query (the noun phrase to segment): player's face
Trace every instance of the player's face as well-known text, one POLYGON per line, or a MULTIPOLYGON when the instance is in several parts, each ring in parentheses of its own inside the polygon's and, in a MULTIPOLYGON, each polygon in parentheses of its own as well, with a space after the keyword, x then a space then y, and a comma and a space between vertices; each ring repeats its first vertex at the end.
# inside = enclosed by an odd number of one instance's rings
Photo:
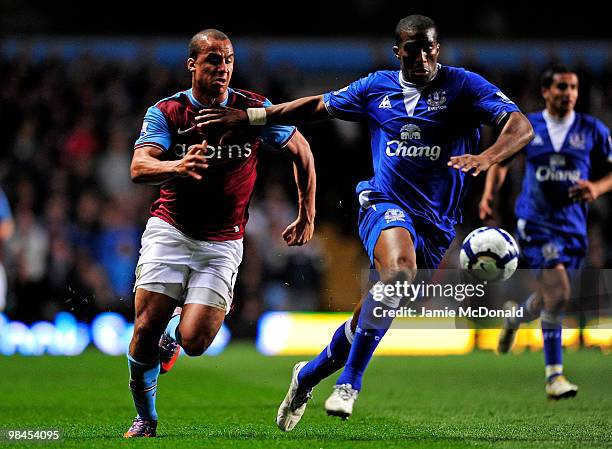
POLYGON ((425 31, 413 32, 404 32, 400 34, 402 40, 398 45, 394 47, 394 51, 401 64, 401 68, 404 76, 407 81, 420 85, 428 83, 435 75, 440 46, 438 42, 435 29, 432 28, 425 31))
POLYGON ((553 75, 553 81, 550 87, 542 89, 542 94, 545 100, 547 107, 557 114, 563 115, 573 110, 576 104, 578 96, 578 76, 574 73, 558 73, 553 75))
POLYGON ((234 54, 232 45, 229 40, 220 40, 208 37, 202 40, 201 50, 196 59, 188 58, 188 69, 193 73, 195 86, 204 96, 222 99, 226 94, 233 71, 234 59, 234 54))

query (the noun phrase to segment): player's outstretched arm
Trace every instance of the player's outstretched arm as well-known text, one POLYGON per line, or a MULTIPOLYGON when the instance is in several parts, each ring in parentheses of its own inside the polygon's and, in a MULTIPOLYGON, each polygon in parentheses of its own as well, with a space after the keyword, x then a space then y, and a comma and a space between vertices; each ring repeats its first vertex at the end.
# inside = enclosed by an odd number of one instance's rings
POLYGON ((196 180, 201 180, 203 171, 209 166, 203 155, 206 147, 206 140, 201 144, 192 146, 187 153, 182 159, 173 161, 165 161, 161 160, 163 153, 161 149, 151 146, 145 146, 135 149, 130 169, 131 178, 134 183, 144 183, 159 184, 175 177, 191 177, 196 180))
POLYGON ((267 123, 276 124, 291 124, 324 119, 333 117, 327 111, 322 94, 317 96, 304 97, 288 102, 275 105, 265 108, 265 119, 267 123))
POLYGON ((283 103, 263 108, 249 108, 246 110, 242 110, 230 108, 208 108, 200 110, 199 115, 195 117, 196 126, 200 129, 216 125, 221 125, 227 127, 233 127, 249 125, 261 126, 269 124, 292 124, 327 118, 331 118, 325 107, 322 95, 299 98, 288 103, 283 103))
POLYGON ((479 218, 484 221, 494 219, 494 215, 493 204, 498 193, 506 178, 509 167, 506 165, 496 164, 491 166, 487 172, 484 189, 479 204, 479 218))
POLYGON ((306 243, 312 238, 314 231, 315 207, 316 183, 316 175, 314 165, 314 159, 309 144, 299 131, 296 132, 284 148, 293 160, 295 180, 298 192, 298 216, 295 221, 288 225, 282 234, 284 239, 289 246, 300 246, 306 243))
POLYGON ((478 155, 469 155, 455 156, 450 158, 448 165, 464 172, 472 171, 472 175, 476 176, 480 173, 487 170, 493 165, 501 162, 511 157, 530 142, 533 138, 534 134, 533 129, 528 119, 521 112, 512 112, 507 120, 494 144, 478 155))

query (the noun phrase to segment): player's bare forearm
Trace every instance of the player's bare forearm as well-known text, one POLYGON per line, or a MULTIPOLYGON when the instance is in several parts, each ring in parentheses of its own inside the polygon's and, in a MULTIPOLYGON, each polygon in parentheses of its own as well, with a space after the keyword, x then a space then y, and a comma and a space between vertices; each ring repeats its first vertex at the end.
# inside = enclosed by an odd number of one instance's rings
POLYGON ((488 169, 485 184, 479 205, 479 216, 481 220, 488 220, 494 218, 494 213, 493 206, 496 196, 504 182, 508 171, 508 166, 504 166, 499 164, 495 164, 488 169))
POLYGON ((326 110, 322 95, 301 98, 293 101, 264 108, 250 108, 246 111, 227 107, 223 108, 206 108, 199 111, 199 115, 195 117, 196 125, 198 129, 204 129, 211 126, 223 126, 227 128, 234 128, 248 125, 291 124, 304 122, 327 118, 331 117, 326 110))
POLYGON ((496 164, 491 166, 487 172, 487 175, 483 192, 483 197, 487 197, 494 198, 498 193, 506 178, 508 171, 509 167, 504 165, 496 164))
POLYGON ((130 169, 131 178, 134 183, 140 183, 159 184, 178 176, 183 177, 191 177, 197 180, 202 180, 202 172, 209 166, 202 155, 203 151, 203 144, 193 146, 183 159, 172 161, 166 161, 160 160, 164 152, 158 148, 151 146, 147 146, 135 149, 130 169))
POLYGON ((476 176, 482 172, 486 171, 493 165, 501 162, 511 157, 531 141, 534 135, 533 129, 527 118, 521 112, 512 112, 500 133, 495 143, 480 154, 476 155, 468 154, 460 156, 454 156, 450 158, 448 165, 458 170, 465 172, 471 171, 472 176, 476 176))
POLYGON ((283 237, 289 245, 301 245, 307 243, 311 239, 314 231, 316 184, 316 174, 314 164, 314 159, 309 145, 305 138, 298 132, 296 132, 285 148, 293 160, 295 178, 298 194, 298 216, 296 220, 287 227, 283 233, 283 237))
POLYGON ((534 135, 533 127, 527 118, 521 112, 513 112, 502 129, 495 143, 480 155, 487 157, 491 165, 499 163, 509 158, 515 154, 528 144, 533 139, 534 135))
POLYGON ((144 147, 135 150, 130 169, 131 178, 134 183, 149 183, 154 184, 166 181, 178 175, 176 167, 179 161, 162 161, 150 154, 157 154, 157 150, 161 156, 161 150, 157 149, 150 150, 151 147, 144 147))
POLYGON ((323 119, 327 118, 331 118, 325 107, 322 95, 301 98, 288 102, 275 105, 265 108, 266 114, 266 123, 273 124, 291 124, 323 119))
POLYGON ((287 150, 290 154, 294 163, 294 175, 298 192, 299 212, 304 218, 310 222, 314 222, 315 210, 316 182, 316 175, 313 155, 309 144, 300 132, 296 131, 290 142, 287 146, 287 150))
POLYGON ((609 172, 608 174, 596 181, 584 180, 580 180, 573 186, 569 190, 569 197, 575 201, 591 202, 595 200, 600 196, 612 190, 612 172, 609 172))
POLYGON ((612 172, 611 170, 608 174, 596 181, 595 182, 596 185, 600 195, 612 191, 612 172))

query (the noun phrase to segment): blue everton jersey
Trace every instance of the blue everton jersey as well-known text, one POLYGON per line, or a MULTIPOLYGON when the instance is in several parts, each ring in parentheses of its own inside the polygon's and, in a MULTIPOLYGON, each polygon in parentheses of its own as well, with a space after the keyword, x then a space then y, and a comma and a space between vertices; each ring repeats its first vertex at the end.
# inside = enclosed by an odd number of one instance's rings
POLYGON ((346 120, 367 120, 370 130, 374 177, 357 185, 357 192, 375 201, 377 195, 400 205, 415 218, 419 218, 446 231, 452 230, 461 217, 459 208, 466 191, 467 178, 464 173, 447 166, 450 157, 478 151, 479 131, 482 124, 497 125, 519 108, 496 87, 480 76, 464 69, 439 65, 436 77, 427 86, 417 86, 405 81, 400 71, 379 71, 357 81, 342 89, 324 95, 325 104, 330 115, 346 120))
POLYGON ((585 114, 575 113, 573 120, 563 132, 565 135, 558 136, 555 143, 554 135, 560 133, 552 130, 555 122, 543 111, 527 115, 535 131, 535 137, 525 148, 524 153, 526 158, 525 171, 521 193, 517 200, 515 211, 518 218, 528 221, 540 226, 567 233, 586 235, 587 204, 583 202, 575 203, 569 198, 569 188, 579 180, 589 180, 591 173, 591 167, 612 160, 612 144, 609 129, 597 119, 585 114))

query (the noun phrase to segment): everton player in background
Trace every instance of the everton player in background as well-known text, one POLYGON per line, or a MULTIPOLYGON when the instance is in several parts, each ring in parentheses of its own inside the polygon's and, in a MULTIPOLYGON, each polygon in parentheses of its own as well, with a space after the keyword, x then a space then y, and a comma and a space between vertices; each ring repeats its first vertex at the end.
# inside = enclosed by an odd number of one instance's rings
MULTIPOLYGON (((532 127, 514 103, 497 88, 475 73, 437 63, 440 50, 437 27, 430 18, 414 14, 401 20, 396 27, 394 52, 400 63, 400 70, 377 71, 339 90, 322 95, 303 98, 266 108, 252 108, 240 111, 230 108, 209 108, 196 119, 202 130, 220 123, 230 126, 288 123, 334 117, 345 120, 366 120, 370 127, 374 177, 358 184, 357 193, 360 204, 359 235, 382 283, 412 282, 418 268, 436 268, 455 235, 454 225, 461 220, 460 208, 468 182, 467 172, 474 176, 514 154, 532 139, 532 127), (494 144, 478 155, 479 129, 483 123, 495 126, 501 131, 494 144)), ((338 328, 328 346, 313 361, 298 363, 294 368, 289 390, 277 413, 277 426, 286 431, 293 429, 303 414, 313 387, 323 379, 345 366, 325 406, 328 414, 349 417, 361 387, 364 370, 390 323, 370 324, 372 297, 371 290, 355 309, 353 319, 338 328)), ((398 303, 399 297, 389 297, 382 301, 392 308, 398 303)))
POLYGON ((157 422, 155 403, 157 380, 160 370, 160 337, 164 331, 165 345, 171 344, 170 355, 179 353, 179 343, 188 355, 202 355, 212 342, 230 309, 234 284, 243 252, 242 241, 255 180, 258 155, 262 141, 285 150, 293 160, 299 201, 297 219, 285 229, 283 236, 288 245, 303 245, 313 236, 315 208, 315 181, 314 162, 308 143, 294 127, 274 125, 248 129, 219 142, 223 129, 212 127, 202 131, 195 126, 194 118, 199 110, 207 106, 220 105, 241 109, 272 105, 267 99, 257 94, 229 87, 234 65, 234 52, 229 38, 220 31, 210 29, 197 33, 190 42, 187 67, 192 77, 191 88, 159 101, 147 111, 140 136, 136 142, 131 168, 133 182, 161 184, 159 199, 151 206, 151 215, 143 235, 135 286, 135 327, 128 354, 131 390, 138 415, 124 437, 156 436, 157 422), (170 318, 177 304, 184 304, 181 314, 170 318))
MULTIPOLYGON (((541 92, 545 102, 545 109, 528 115, 536 136, 524 149, 525 171, 521 194, 517 199, 515 211, 518 221, 518 234, 523 258, 530 268, 538 270, 536 291, 520 306, 523 310, 522 318, 507 319, 500 335, 498 353, 507 353, 511 348, 520 323, 541 317, 545 360, 546 394, 551 399, 574 397, 579 388, 564 378, 562 356, 562 313, 571 293, 569 270, 577 270, 581 265, 587 250, 587 204, 612 189, 612 172, 597 181, 591 181, 593 166, 607 166, 612 156, 612 145, 609 128, 593 117, 574 111, 578 95, 578 75, 564 66, 554 66, 545 70, 541 78, 541 92)), ((507 174, 508 165, 498 165, 489 170, 479 209, 480 219, 492 218, 492 203, 507 174)))

